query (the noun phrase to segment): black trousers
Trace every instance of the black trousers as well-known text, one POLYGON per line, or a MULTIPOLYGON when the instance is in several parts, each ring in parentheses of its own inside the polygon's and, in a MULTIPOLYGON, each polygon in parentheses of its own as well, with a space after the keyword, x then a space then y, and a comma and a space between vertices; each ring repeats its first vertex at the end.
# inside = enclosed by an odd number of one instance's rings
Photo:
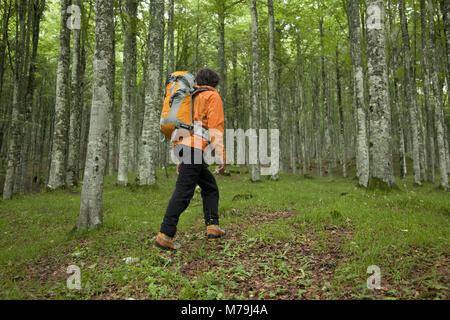
POLYGON ((178 178, 176 184, 175 190, 168 205, 163 221, 161 225, 160 231, 170 237, 173 237, 176 233, 178 221, 181 214, 188 206, 194 194, 197 183, 200 187, 203 204, 204 219, 206 225, 215 225, 219 224, 218 208, 219 196, 219 190, 215 179, 213 175, 208 169, 208 165, 204 162, 202 150, 178 144, 175 148, 175 155, 180 159, 181 163, 178 178), (186 152, 192 156, 186 162, 186 152))

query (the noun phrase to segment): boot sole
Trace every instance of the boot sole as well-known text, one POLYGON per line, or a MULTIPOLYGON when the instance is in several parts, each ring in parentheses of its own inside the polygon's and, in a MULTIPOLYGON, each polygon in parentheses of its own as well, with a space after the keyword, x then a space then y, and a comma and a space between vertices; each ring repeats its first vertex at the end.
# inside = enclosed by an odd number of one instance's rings
POLYGON ((163 246, 160 244, 155 240, 154 244, 156 244, 154 245, 160 249, 168 251, 176 251, 177 249, 172 248, 163 246))
POLYGON ((210 234, 208 236, 207 234, 207 239, 210 241, 216 240, 221 238, 222 237, 224 236, 218 235, 218 236, 210 234))

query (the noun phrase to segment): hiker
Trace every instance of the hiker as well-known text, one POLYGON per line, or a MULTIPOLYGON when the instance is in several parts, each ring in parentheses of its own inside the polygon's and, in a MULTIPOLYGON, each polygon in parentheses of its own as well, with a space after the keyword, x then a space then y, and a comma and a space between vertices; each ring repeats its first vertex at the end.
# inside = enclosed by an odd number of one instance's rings
POLYGON ((223 141, 224 123, 224 114, 222 100, 216 89, 221 77, 214 71, 209 69, 201 69, 195 79, 194 93, 186 98, 193 99, 180 101, 180 97, 186 90, 177 95, 172 94, 176 89, 188 84, 191 74, 184 72, 176 72, 169 76, 166 86, 166 95, 165 100, 170 101, 170 105, 163 108, 161 123, 167 125, 161 129, 167 138, 173 130, 173 123, 179 123, 175 127, 185 133, 181 136, 179 140, 172 137, 174 152, 178 160, 177 169, 178 178, 176 184, 175 190, 168 205, 160 230, 155 242, 156 246, 162 249, 176 250, 180 248, 180 243, 174 241, 180 215, 188 206, 197 185, 202 189, 201 194, 203 201, 203 209, 208 241, 222 237, 226 232, 219 227, 218 205, 219 199, 219 190, 214 176, 208 169, 208 165, 205 160, 204 154, 207 147, 213 147, 217 161, 219 165, 218 172, 223 175, 226 168, 225 153, 223 141), (184 121, 200 124, 200 130, 191 129, 186 135, 186 130, 179 128, 190 127, 175 119, 163 120, 170 117, 171 110, 176 112, 178 117, 181 112, 173 108, 182 108, 183 101, 186 101, 186 106, 192 105, 190 119, 184 121), (213 131, 219 135, 209 137, 207 132, 213 131), (180 106, 174 106, 176 98, 180 106), (168 133, 164 131, 168 128, 168 133))

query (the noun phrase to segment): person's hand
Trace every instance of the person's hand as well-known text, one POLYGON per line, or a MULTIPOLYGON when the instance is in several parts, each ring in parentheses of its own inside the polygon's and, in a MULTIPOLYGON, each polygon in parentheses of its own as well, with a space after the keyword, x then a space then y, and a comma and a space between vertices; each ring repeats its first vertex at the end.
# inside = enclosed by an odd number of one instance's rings
POLYGON ((226 169, 226 163, 222 164, 220 164, 218 168, 219 175, 220 174, 224 174, 226 169))
POLYGON ((177 166, 176 171, 177 175, 179 175, 180 167, 181 163, 178 163, 177 166))

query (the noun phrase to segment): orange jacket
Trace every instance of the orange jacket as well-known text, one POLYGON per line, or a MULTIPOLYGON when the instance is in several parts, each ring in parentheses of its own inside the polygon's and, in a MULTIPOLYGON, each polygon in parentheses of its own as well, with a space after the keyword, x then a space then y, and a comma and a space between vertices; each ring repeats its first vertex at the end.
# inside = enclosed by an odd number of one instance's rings
MULTIPOLYGON (((212 144, 214 148, 216 158, 221 160, 225 163, 226 158, 223 139, 224 133, 224 117, 223 104, 220 96, 215 88, 207 86, 197 86, 200 87, 208 87, 212 91, 203 91, 194 96, 194 112, 193 119, 194 123, 201 121, 203 128, 209 130, 212 144)), ((208 142, 204 139, 198 136, 191 135, 189 137, 185 137, 173 143, 174 146, 180 143, 189 146, 204 150, 208 146, 208 142)))

